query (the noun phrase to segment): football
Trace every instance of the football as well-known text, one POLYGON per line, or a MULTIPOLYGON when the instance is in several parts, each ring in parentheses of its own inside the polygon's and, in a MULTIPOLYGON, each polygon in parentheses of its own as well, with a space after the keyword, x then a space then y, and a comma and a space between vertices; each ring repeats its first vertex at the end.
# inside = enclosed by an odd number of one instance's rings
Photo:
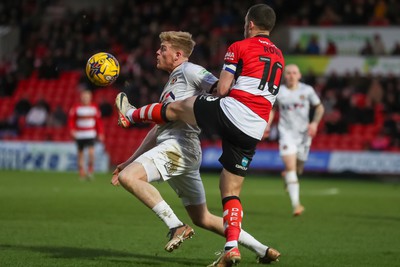
POLYGON ((86 73, 88 78, 91 82, 97 86, 108 86, 115 82, 119 75, 120 67, 119 63, 116 58, 112 55, 104 52, 100 52, 95 54, 88 59, 86 66, 86 73))

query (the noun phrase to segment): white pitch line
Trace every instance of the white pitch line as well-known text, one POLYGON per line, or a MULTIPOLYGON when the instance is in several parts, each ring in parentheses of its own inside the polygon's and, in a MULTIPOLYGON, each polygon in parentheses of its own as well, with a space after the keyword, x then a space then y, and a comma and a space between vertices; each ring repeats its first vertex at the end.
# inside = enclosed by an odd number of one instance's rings
POLYGON ((310 195, 338 195, 340 192, 341 191, 337 188, 327 188, 329 189, 325 189, 316 191, 309 192, 305 192, 305 194, 310 195))

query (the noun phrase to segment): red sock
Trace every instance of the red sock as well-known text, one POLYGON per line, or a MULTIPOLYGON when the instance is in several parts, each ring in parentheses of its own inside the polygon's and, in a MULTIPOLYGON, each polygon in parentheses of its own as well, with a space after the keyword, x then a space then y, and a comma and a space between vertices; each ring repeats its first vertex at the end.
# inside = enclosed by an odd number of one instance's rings
POLYGON ((231 196, 233 197, 228 197, 223 199, 223 211, 224 209, 223 215, 224 229, 225 229, 224 233, 226 238, 226 243, 233 241, 237 243, 241 229, 241 224, 243 215, 242 206, 239 198, 235 196, 231 196))
POLYGON ((161 124, 166 122, 162 117, 162 110, 163 104, 161 103, 152 103, 154 104, 149 104, 135 110, 134 111, 132 115, 132 118, 134 122, 140 122, 151 121, 156 123, 157 124, 161 124))

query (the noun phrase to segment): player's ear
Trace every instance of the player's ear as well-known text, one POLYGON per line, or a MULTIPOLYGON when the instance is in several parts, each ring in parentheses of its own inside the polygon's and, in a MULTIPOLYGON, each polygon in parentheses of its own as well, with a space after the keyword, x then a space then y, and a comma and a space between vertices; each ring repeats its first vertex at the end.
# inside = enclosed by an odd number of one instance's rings
POLYGON ((181 58, 183 55, 182 51, 179 50, 175 52, 175 61, 181 58))
POLYGON ((253 29, 255 26, 254 22, 250 20, 248 24, 249 25, 249 29, 253 29))

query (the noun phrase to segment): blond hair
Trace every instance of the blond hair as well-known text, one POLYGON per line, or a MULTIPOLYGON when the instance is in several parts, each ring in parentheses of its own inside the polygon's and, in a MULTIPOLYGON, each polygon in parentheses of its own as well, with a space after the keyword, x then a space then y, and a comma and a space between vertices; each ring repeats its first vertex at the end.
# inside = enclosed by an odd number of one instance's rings
POLYGON ((188 32, 176 31, 166 31, 168 32, 163 32, 159 35, 161 42, 165 41, 170 43, 172 48, 176 50, 182 50, 184 56, 188 58, 191 54, 193 50, 195 45, 195 41, 192 39, 192 35, 188 32))

